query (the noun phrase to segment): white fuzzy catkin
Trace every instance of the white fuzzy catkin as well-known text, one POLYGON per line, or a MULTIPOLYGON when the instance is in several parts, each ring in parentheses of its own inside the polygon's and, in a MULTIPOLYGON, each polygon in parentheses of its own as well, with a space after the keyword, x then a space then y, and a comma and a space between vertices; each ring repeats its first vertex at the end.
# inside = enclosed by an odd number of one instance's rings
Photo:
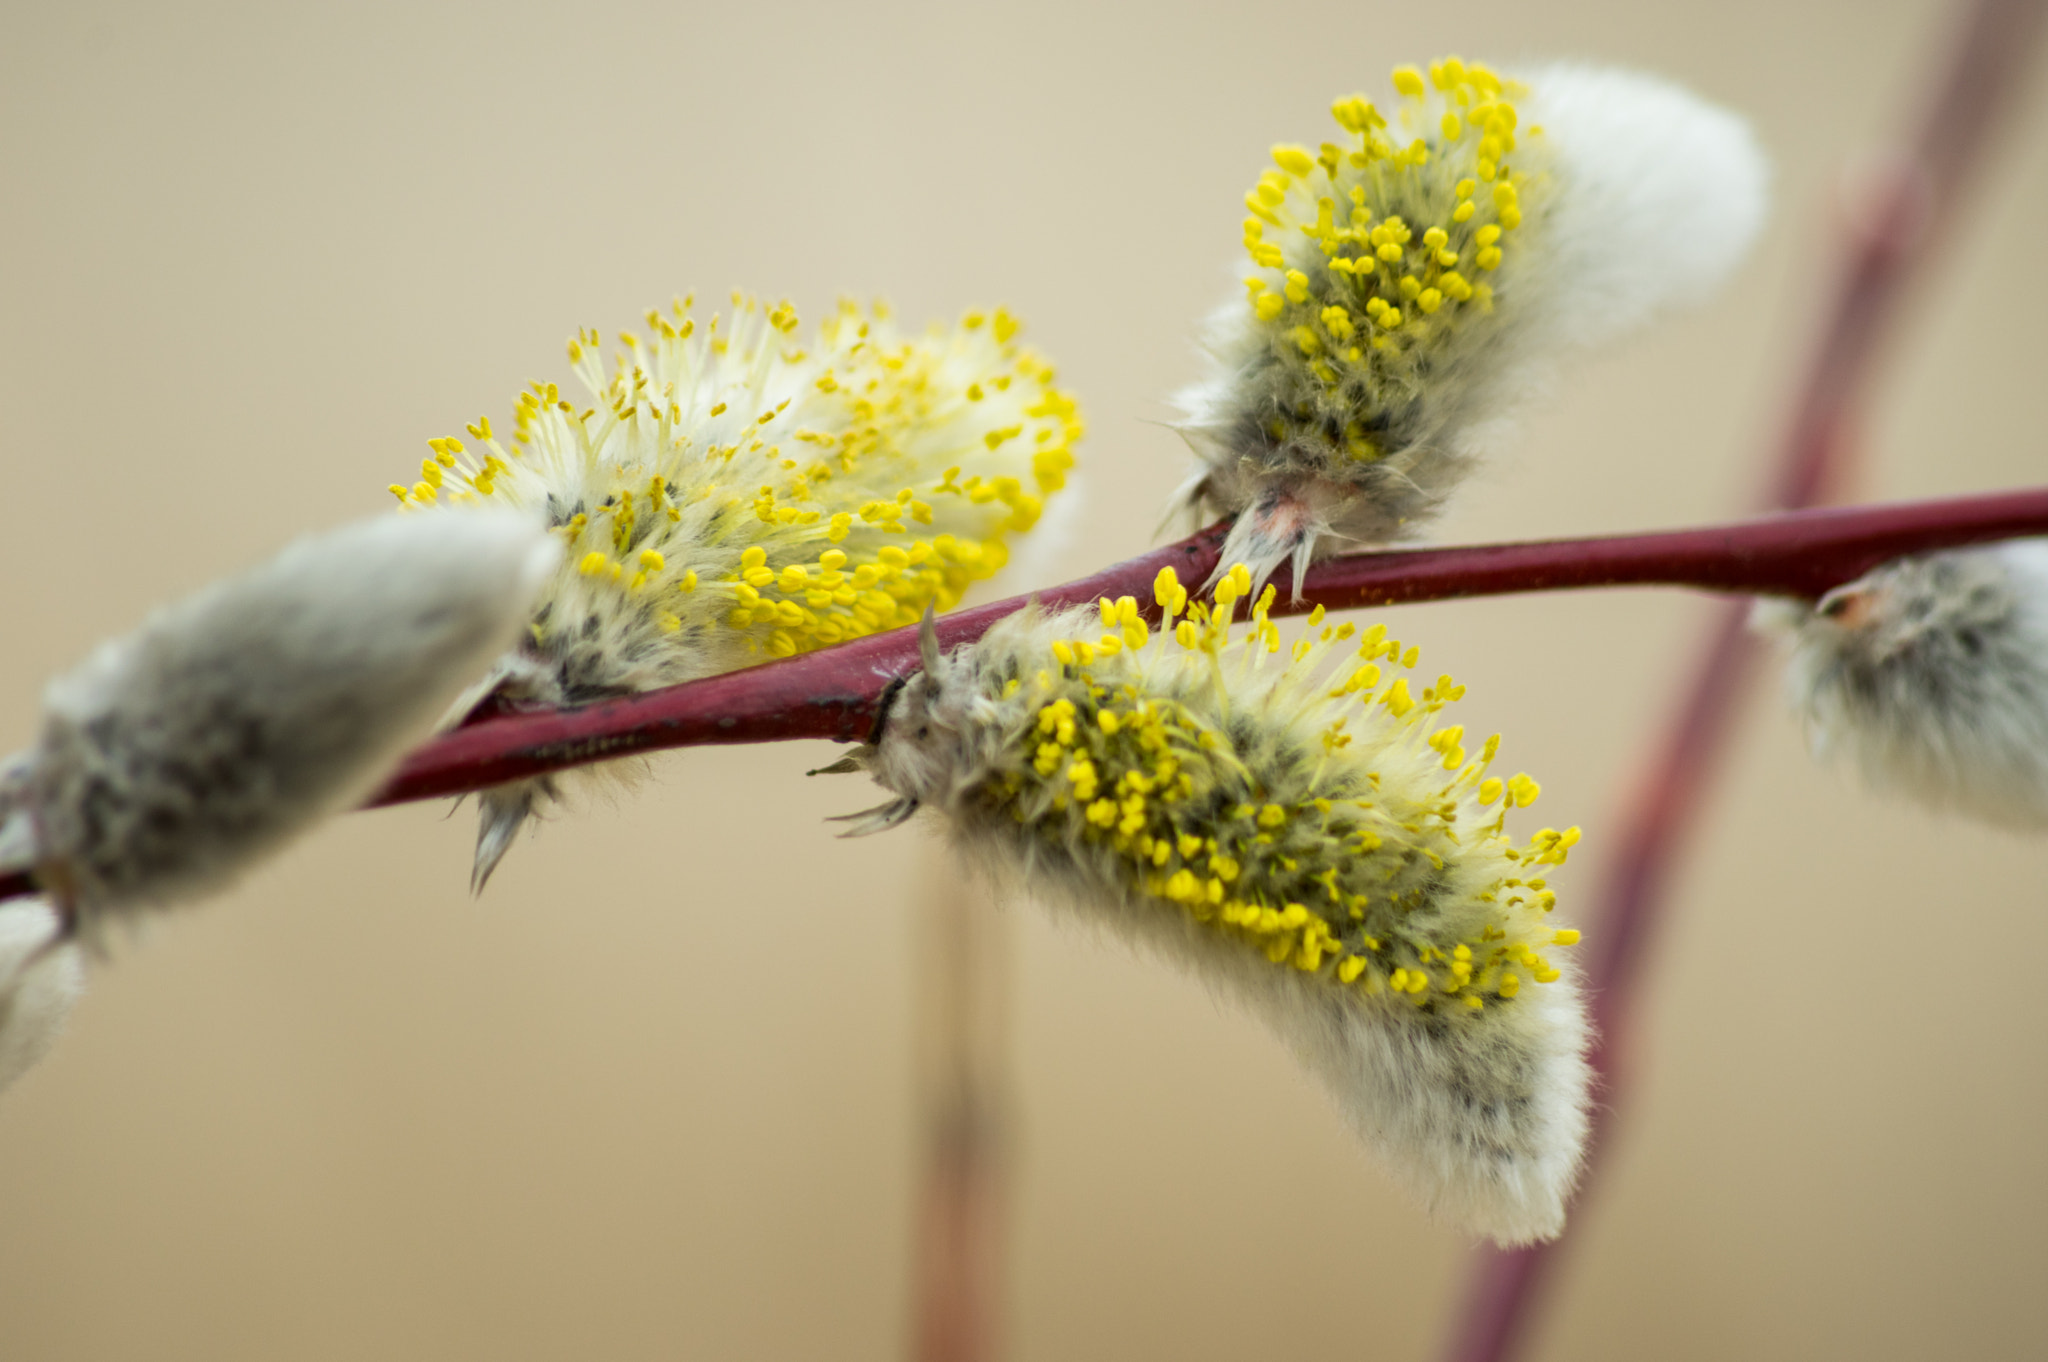
POLYGON ((1363 634, 1310 617, 1311 634, 1282 658, 1267 591, 1243 639, 1230 640, 1229 612, 1251 583, 1242 565, 1218 584, 1219 614, 1197 606, 1172 625, 1188 598, 1169 570, 1156 585, 1171 631, 1152 635, 1129 599, 1048 616, 1031 609, 997 624, 980 642, 942 657, 928 629, 923 670, 894 696, 877 743, 851 758, 898 798, 855 819, 855 833, 895 826, 924 805, 941 811, 960 851, 1002 883, 1159 953, 1252 1007, 1321 1079, 1365 1143, 1436 1214, 1509 1245, 1559 1233, 1586 1135, 1588 1021, 1571 972, 1541 954, 1578 938, 1547 920, 1555 898, 1544 877, 1579 837, 1547 828, 1519 847, 1503 833, 1505 811, 1535 800, 1535 781, 1487 777, 1498 737, 1468 758, 1461 728, 1431 722, 1464 691, 1447 676, 1413 696, 1403 675, 1417 657, 1378 627, 1363 634), (1356 654, 1335 676, 1319 664, 1334 653, 1356 654))
POLYGON ((1818 603, 1774 600, 1759 604, 1755 621, 1789 645, 1787 690, 1817 756, 1849 758, 1869 785, 1936 807, 1954 808, 2001 826, 2048 827, 2048 540, 2033 539, 1894 561, 1826 594, 1818 603))
POLYGON ((34 748, 11 763, 0 785, 0 869, 30 868, 83 930, 110 913, 214 892, 322 817, 361 800, 524 625, 533 596, 560 553, 537 519, 510 511, 466 516, 442 512, 429 517, 382 516, 295 543, 267 564, 154 613, 139 630, 106 644, 46 689, 43 727, 34 748))
POLYGON ((1201 463, 1182 496, 1196 510, 1238 516, 1223 561, 1248 561, 1256 581, 1290 560, 1297 579, 1326 540, 1382 544, 1408 537, 1433 516, 1499 436, 1518 402, 1545 383, 1562 357, 1621 335, 1667 307, 1707 298, 1743 257, 1763 220, 1768 169, 1745 122, 1647 74, 1577 65, 1540 66, 1508 77, 1453 58, 1393 73, 1399 99, 1390 120, 1360 95, 1332 106, 1344 139, 1316 150, 1284 145, 1246 200, 1245 245, 1254 266, 1244 296, 1216 313, 1207 332, 1212 374, 1180 395, 1182 431, 1201 463))
POLYGON ((43 900, 25 899, 0 902, 0 1091, 8 1087, 47 1053, 61 1032, 75 1002, 83 992, 84 970, 78 943, 60 940, 63 925, 57 913, 43 900))
MULTIPOLYGON (((464 704, 552 707, 596 701, 714 675, 914 622, 928 605, 943 612, 1008 561, 1011 540, 1030 531, 1066 481, 1082 426, 1075 401, 1055 385, 1052 367, 1019 342, 1019 323, 1006 312, 976 313, 909 339, 898 333, 884 308, 841 304, 806 341, 793 308, 735 294, 730 327, 716 314, 700 329, 687 300, 648 314, 646 335, 625 334, 609 368, 596 331, 578 332, 568 355, 592 405, 579 411, 554 384, 534 384, 517 399, 511 444, 498 443, 486 418, 467 428, 474 448, 452 438, 434 440, 418 484, 390 488, 405 505, 511 505, 543 515, 569 550, 536 607, 532 630, 464 704)), ((556 794, 556 780, 514 782, 483 794, 473 882, 479 888, 528 820, 556 794)))

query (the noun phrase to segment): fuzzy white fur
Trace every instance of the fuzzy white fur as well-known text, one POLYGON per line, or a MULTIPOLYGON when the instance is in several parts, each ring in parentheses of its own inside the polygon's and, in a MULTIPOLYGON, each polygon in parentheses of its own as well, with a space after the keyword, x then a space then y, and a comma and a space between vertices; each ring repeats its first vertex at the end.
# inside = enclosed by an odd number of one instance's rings
MULTIPOLYGON (((1509 1246, 1559 1234, 1587 1132, 1589 1029, 1573 973, 1473 1011, 1452 1007, 1421 1008, 1411 999, 1340 984, 1331 963, 1312 973, 1281 965, 1134 885, 1130 871, 1098 838, 1050 832, 1058 824, 989 798, 989 782, 1012 770, 1043 696, 1003 695, 1005 675, 1032 673, 1053 639, 1092 633, 1092 610, 1047 616, 1031 610, 1000 623, 978 644, 942 657, 928 634, 924 668, 894 700, 879 744, 860 758, 879 784, 900 798, 868 815, 856 832, 896 825, 921 805, 941 810, 960 854, 1009 891, 1026 893, 1073 920, 1166 957, 1260 1016, 1320 1079, 1361 1139, 1434 1214, 1509 1246)), ((1293 686, 1320 695, 1329 683, 1268 674, 1233 688, 1232 711, 1248 718, 1230 731, 1229 762, 1242 761, 1250 785, 1287 800, 1347 788, 1320 767, 1306 774, 1325 714, 1302 704, 1293 686)), ((1130 683, 1204 712, 1210 674, 1198 659, 1176 658, 1164 637, 1095 670, 1103 684, 1130 683)), ((1486 862, 1483 839, 1469 838, 1473 859, 1446 865, 1440 899, 1427 914, 1446 934, 1476 936, 1505 862, 1486 862)), ((1376 729, 1368 709, 1354 761, 1373 761, 1391 808, 1401 788, 1444 779, 1419 739, 1376 729)))
POLYGON ((46 690, 43 728, 33 751, 13 767, 0 798, 12 829, 29 828, 27 860, 86 929, 100 913, 200 896, 218 889, 319 819, 368 795, 450 702, 515 636, 560 551, 535 519, 511 512, 441 514, 380 517, 296 543, 266 565, 158 611, 136 632, 108 643, 46 690))
POLYGON ((1759 606, 1755 621, 1790 647, 1786 688, 1818 757, 1847 757, 1870 785, 1936 807, 1954 808, 1995 824, 2029 828, 2048 827, 2048 541, 2038 539, 1899 560, 1829 593, 1817 603, 1770 601, 1759 606))
POLYGON ((1217 997, 1249 1008, 1320 1082, 1343 1119, 1394 1179, 1436 1217, 1509 1247, 1552 1239, 1561 1233, 1582 1162, 1592 1073, 1583 1057, 1591 1037, 1575 973, 1477 1017, 1446 1015, 1426 1020, 1404 1001, 1364 996, 1324 978, 1283 972, 1153 901, 1111 890, 1062 858, 1000 836, 998 828, 955 825, 953 841, 959 853, 1001 889, 1031 897, 1087 931, 1104 931, 1201 979, 1217 997))
POLYGON ((1526 337, 1532 363, 1559 345, 1582 348, 1611 342, 1672 307, 1696 305, 1711 297, 1746 256, 1764 222, 1768 200, 1769 165, 1746 121, 1659 77, 1621 69, 1558 63, 1519 74, 1531 91, 1522 107, 1529 125, 1543 127, 1561 188, 1550 206, 1551 287, 1542 301, 1546 316, 1526 337))
POLYGON ((75 942, 60 941, 61 923, 55 911, 42 900, 18 900, 0 903, 0 1090, 4 1090, 43 1057, 59 1037, 72 1008, 83 992, 84 974, 80 948, 75 942))

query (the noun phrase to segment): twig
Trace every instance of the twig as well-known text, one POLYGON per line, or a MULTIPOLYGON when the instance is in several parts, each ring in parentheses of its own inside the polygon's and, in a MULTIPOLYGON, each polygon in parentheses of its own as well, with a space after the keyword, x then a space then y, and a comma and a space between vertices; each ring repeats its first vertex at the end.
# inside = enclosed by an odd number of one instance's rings
MULTIPOLYGON (((1738 524, 1649 535, 1366 554, 1330 560, 1311 569, 1301 599, 1276 602, 1275 613, 1301 613, 1318 605, 1339 609, 1508 593, 1625 585, 1675 585, 1709 590, 1813 597, 1879 563, 1910 552, 2048 532, 2048 488, 1989 496, 1771 517, 1738 524)), ((590 707, 489 719, 442 736, 413 753, 373 805, 450 795, 588 762, 673 747, 819 738, 850 742, 867 736, 887 680, 917 667, 916 630, 901 629, 791 659, 590 707)), ((1048 607, 1132 594, 1156 621, 1151 584, 1162 567, 1173 566, 1183 582, 1204 580, 1215 565, 1223 529, 1214 526, 1190 538, 1035 596, 1048 607)), ((1015 597, 941 618, 936 627, 945 646, 971 641, 1032 598, 1015 597)))
MULTIPOLYGON (((1955 54, 1907 152, 1865 205, 1848 260, 1785 428, 1765 504, 1795 509, 1818 502, 1843 473, 1851 421, 1898 316, 1909 283, 1953 220, 1964 188, 2030 56, 2045 9, 2040 0, 1973 0, 1959 9, 1955 54)), ((1676 861, 1709 789, 1756 658, 1738 606, 1718 618, 1691 681, 1626 808, 1631 811, 1592 924, 1585 964, 1599 1041, 1593 1058, 1606 1084, 1588 1154, 1588 1185, 1596 1175, 1608 1119, 1623 1093, 1628 1010, 1650 936, 1665 905, 1676 861)), ((1552 1244, 1512 1251, 1482 1250, 1446 1357, 1456 1362, 1506 1362, 1530 1339, 1530 1315, 1570 1235, 1552 1244)))
POLYGON ((912 1357, 915 1362, 990 1362, 1000 1354, 1007 1149, 1005 1133, 1008 978, 1005 925, 981 891, 943 854, 929 866, 916 930, 920 946, 914 966, 919 980, 919 1118, 924 1140, 912 1270, 912 1357))
MULTIPOLYGON (((1723 525, 1662 533, 1361 554, 1331 559, 1310 569, 1300 598, 1276 601, 1277 615, 1505 594, 1621 586, 1652 586, 1813 598, 1880 563, 1915 552, 2048 533, 2048 487, 1965 498, 1783 514, 1723 525)), ((492 716, 440 736, 414 750, 368 808, 455 795, 593 762, 687 746, 746 744, 805 738, 857 742, 873 729, 878 700, 891 679, 917 668, 916 630, 905 628, 770 664, 586 707, 492 716)), ((1052 608, 1131 594, 1156 622, 1152 584, 1160 569, 1171 566, 1183 582, 1204 581, 1215 568, 1225 528, 1220 525, 1069 584, 951 614, 936 623, 943 646, 967 643, 1033 600, 1052 608)), ((28 873, 0 875, 0 900, 37 892, 28 873)))

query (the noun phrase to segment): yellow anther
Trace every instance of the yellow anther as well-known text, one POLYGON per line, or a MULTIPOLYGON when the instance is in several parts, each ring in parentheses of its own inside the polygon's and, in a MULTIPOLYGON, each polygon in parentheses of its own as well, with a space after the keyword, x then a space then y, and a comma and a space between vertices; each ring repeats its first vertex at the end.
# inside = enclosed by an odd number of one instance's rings
POLYGON ((1361 135, 1369 133, 1374 127, 1385 127, 1385 121, 1371 102, 1362 96, 1355 95, 1334 101, 1331 110, 1334 118, 1346 131, 1361 135))
POLYGON ((1272 157, 1280 168, 1295 176, 1306 177, 1313 169, 1316 163, 1315 158, 1305 149, 1295 145, 1275 145, 1271 150, 1272 157))
POLYGON ((1404 96, 1418 97, 1424 94, 1426 88, 1422 74, 1418 69, 1412 66, 1401 66, 1394 69, 1392 73, 1392 82, 1396 90, 1404 96))
POLYGON ((663 555, 657 551, 650 548, 642 551, 638 560, 641 567, 651 572, 657 572, 665 569, 665 560, 663 555))
POLYGON ((579 563, 579 573, 584 576, 593 576, 604 571, 609 564, 609 557, 602 552, 594 551, 587 554, 579 563))

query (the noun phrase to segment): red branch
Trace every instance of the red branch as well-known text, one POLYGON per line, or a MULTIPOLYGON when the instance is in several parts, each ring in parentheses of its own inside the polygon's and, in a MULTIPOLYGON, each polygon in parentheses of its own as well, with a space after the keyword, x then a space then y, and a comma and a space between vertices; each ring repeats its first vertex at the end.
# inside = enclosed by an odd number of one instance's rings
MULTIPOLYGON (((1965 498, 1786 514, 1717 526, 1652 534, 1370 553, 1334 558, 1312 567, 1299 598, 1275 602, 1280 615, 1504 594, 1622 586, 1676 586, 1719 592, 1813 598, 1883 562, 1913 553, 2048 533, 2048 487, 1965 498)), ((917 630, 905 628, 745 670, 582 708, 508 714, 480 720, 435 738, 411 753, 368 808, 455 795, 585 764, 679 747, 755 743, 807 738, 854 742, 868 736, 887 682, 918 667, 917 630)), ((1035 600, 1049 607, 1092 603, 1103 597, 1135 596, 1149 619, 1158 620, 1152 585, 1161 568, 1172 566, 1182 582, 1202 582, 1215 570, 1225 528, 1220 525, 1069 584, 947 615, 936 623, 944 647, 972 642, 996 622, 1035 600)), ((0 875, 0 900, 38 892, 28 872, 0 875)))
MULTIPOLYGON (((1878 564, 1907 553, 2048 532, 2048 488, 1999 495, 1770 517, 1729 525, 1649 535, 1360 554, 1329 560, 1310 570, 1301 598, 1277 604, 1281 614, 1521 592, 1629 585, 1683 586, 1715 591, 1814 597, 1878 564)), ((818 738, 849 742, 865 737, 874 724, 877 701, 888 681, 917 667, 916 630, 900 629, 806 655, 589 707, 491 718, 443 735, 411 754, 373 806, 451 795, 600 760, 677 747, 818 738)), ((1190 538, 1035 596, 1048 607, 1091 603, 1102 597, 1134 596, 1155 621, 1152 583, 1162 567, 1173 566, 1183 583, 1204 581, 1215 568, 1223 528, 1211 527, 1190 538)), ((1032 598, 1015 597, 943 617, 936 628, 946 647, 971 641, 1032 598)))

